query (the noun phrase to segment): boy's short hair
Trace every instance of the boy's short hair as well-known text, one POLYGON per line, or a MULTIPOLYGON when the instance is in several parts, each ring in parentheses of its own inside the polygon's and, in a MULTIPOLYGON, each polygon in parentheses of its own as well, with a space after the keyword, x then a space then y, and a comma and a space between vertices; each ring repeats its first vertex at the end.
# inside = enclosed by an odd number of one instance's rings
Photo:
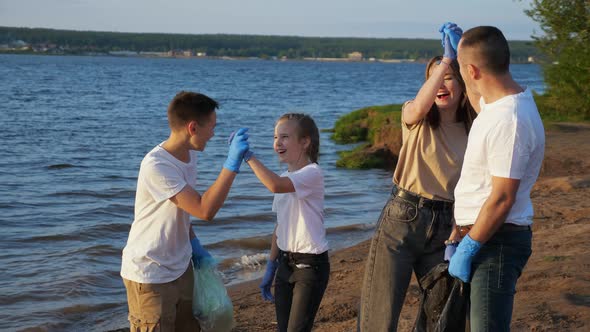
POLYGON ((510 52, 508 43, 502 32, 498 28, 491 26, 480 26, 468 30, 462 35, 461 42, 462 49, 464 47, 473 48, 477 57, 481 60, 481 66, 494 74, 503 74, 509 72, 510 56, 510 52))
POLYGON ((218 102, 203 94, 185 91, 181 91, 173 98, 168 107, 167 113, 170 129, 176 129, 183 126, 190 121, 196 121, 201 125, 206 124, 210 116, 219 106, 218 102))

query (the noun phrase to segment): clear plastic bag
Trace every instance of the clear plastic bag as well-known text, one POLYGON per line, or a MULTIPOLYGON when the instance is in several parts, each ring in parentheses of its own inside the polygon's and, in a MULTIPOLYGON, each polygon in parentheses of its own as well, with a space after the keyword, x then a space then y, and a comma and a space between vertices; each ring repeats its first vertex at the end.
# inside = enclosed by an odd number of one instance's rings
POLYGON ((233 306, 227 292, 222 280, 221 275, 214 265, 206 265, 194 270, 193 312, 193 314, 199 321, 202 331, 207 332, 229 332, 235 325, 233 314, 233 306))

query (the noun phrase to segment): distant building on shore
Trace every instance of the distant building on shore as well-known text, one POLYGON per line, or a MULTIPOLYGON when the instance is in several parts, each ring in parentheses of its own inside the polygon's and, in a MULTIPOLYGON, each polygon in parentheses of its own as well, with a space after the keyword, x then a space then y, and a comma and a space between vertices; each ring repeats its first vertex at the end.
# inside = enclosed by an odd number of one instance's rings
POLYGON ((356 51, 348 54, 348 59, 352 61, 362 61, 363 59, 363 54, 360 52, 356 51))

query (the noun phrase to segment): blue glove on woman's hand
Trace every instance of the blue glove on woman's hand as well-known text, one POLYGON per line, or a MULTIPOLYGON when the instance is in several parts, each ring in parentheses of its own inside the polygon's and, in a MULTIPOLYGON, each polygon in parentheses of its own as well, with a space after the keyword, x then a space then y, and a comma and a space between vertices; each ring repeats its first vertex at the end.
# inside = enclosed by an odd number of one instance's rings
POLYGON ((264 300, 274 302, 274 298, 271 292, 271 287, 274 280, 275 274, 279 264, 278 260, 268 260, 265 273, 261 283, 259 287, 261 288, 262 296, 264 300))
POLYGON ((247 135, 248 128, 240 128, 231 139, 228 155, 223 167, 227 169, 236 173, 239 173, 239 169, 243 159, 245 152, 249 150, 248 137, 248 133, 247 135))
POLYGON ((467 234, 461 241, 458 246, 455 252, 450 261, 448 271, 450 275, 459 279, 466 283, 469 283, 471 278, 471 267, 473 259, 481 248, 482 244, 478 241, 474 240, 467 234))
POLYGON ((439 32, 441 32, 441 39, 442 45, 444 49, 444 56, 452 59, 456 59, 456 55, 458 44, 461 38, 463 32, 461 28, 454 23, 450 22, 446 22, 439 28, 439 32))
POLYGON ((206 267, 206 266, 215 264, 214 260, 210 254, 200 243, 199 239, 196 237, 190 241, 192 249, 192 257, 194 266, 198 269, 202 267, 206 267))

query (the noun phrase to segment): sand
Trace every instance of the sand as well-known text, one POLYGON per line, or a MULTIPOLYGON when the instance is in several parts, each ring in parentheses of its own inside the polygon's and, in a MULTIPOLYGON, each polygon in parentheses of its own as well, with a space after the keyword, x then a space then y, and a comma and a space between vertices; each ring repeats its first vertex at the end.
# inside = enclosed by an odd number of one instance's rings
MULTIPOLYGON (((590 243, 589 239, 590 229, 590 125, 560 124, 547 129, 547 144, 545 162, 539 179, 532 192, 535 214, 533 230, 533 253, 517 285, 512 325, 512 331, 590 331, 590 243)), ((356 246, 332 253, 330 281, 315 321, 314 331, 355 331, 363 272, 369 245, 368 240, 356 246)), ((258 289, 259 279, 230 287, 229 292, 233 300, 237 325, 235 331, 276 331, 276 322, 273 304, 263 302, 258 289)), ((411 331, 419 304, 417 283, 413 278, 400 319, 398 331, 411 331)))

